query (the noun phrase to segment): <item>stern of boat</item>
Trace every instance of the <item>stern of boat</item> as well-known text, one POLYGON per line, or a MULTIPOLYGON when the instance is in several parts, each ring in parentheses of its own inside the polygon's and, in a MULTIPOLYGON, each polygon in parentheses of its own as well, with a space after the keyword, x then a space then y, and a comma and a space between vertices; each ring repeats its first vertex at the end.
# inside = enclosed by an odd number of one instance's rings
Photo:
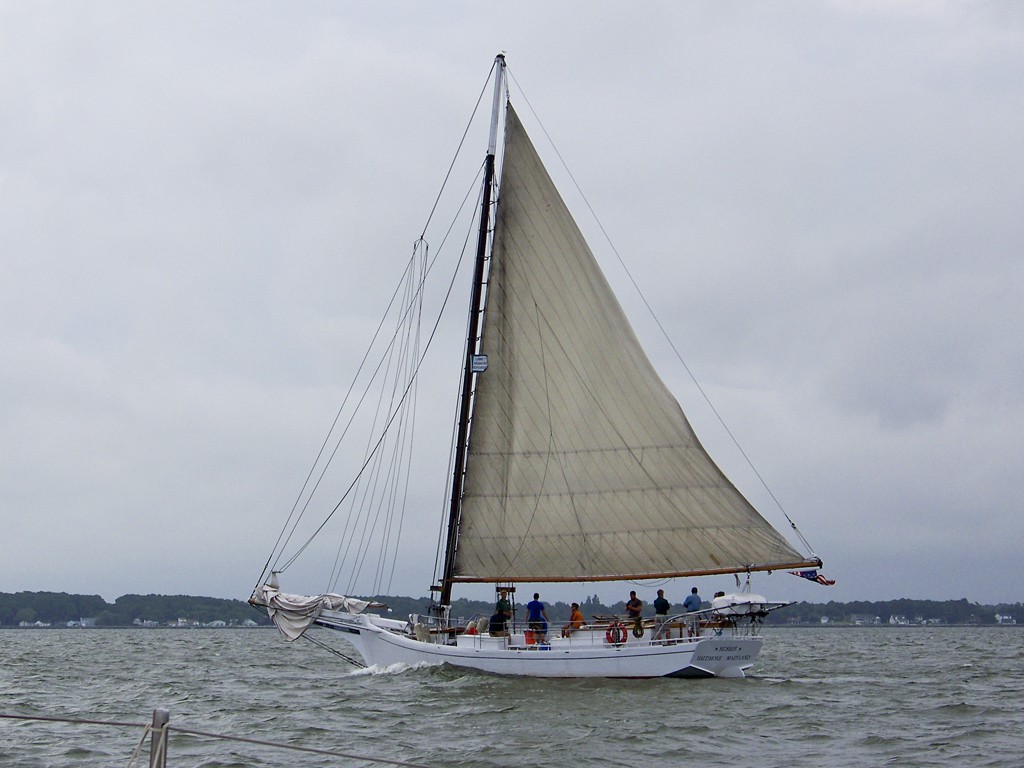
POLYGON ((705 677, 736 678, 745 677, 746 671, 752 667, 762 647, 763 641, 761 637, 751 637, 721 636, 710 638, 704 638, 699 641, 687 666, 680 670, 671 674, 672 677, 698 678, 705 677))

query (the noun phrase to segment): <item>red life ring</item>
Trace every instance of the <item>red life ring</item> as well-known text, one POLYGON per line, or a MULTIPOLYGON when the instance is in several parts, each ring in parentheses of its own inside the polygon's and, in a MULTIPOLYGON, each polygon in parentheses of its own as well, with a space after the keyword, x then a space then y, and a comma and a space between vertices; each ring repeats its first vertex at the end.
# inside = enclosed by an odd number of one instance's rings
POLYGON ((627 632, 625 626, 618 621, 610 623, 606 631, 606 643, 618 645, 626 642, 627 636, 627 632))

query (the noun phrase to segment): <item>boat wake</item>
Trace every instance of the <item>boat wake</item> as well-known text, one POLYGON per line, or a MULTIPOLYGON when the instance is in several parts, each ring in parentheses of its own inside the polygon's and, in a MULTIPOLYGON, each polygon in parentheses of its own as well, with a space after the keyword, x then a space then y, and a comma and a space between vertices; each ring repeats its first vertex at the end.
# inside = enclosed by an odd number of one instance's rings
POLYGON ((363 676, 389 675, 401 674, 409 671, 441 666, 441 664, 434 662, 428 662, 424 661, 411 664, 401 662, 385 665, 372 665, 368 667, 354 670, 348 673, 348 676, 354 677, 363 676))

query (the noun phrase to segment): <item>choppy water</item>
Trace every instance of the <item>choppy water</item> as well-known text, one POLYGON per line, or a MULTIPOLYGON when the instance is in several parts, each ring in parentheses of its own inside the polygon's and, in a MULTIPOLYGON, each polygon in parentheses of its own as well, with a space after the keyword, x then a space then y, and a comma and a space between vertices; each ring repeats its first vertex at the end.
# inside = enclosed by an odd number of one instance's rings
MULTIPOLYGON (((552 681, 506 679, 439 668, 359 673, 309 642, 286 643, 273 630, 0 630, 0 714, 55 716, 145 724, 157 706, 170 710, 172 726, 437 766, 612 765, 785 766, 791 768, 833 766, 1021 766, 1024 752, 1024 628, 886 628, 772 629, 753 675, 745 680, 552 681)), ((143 733, 140 729, 0 720, 0 767, 126 766, 143 733)), ((281 751, 171 732, 168 767, 371 765, 360 761, 281 751)), ((139 764, 148 766, 148 745, 139 764)))

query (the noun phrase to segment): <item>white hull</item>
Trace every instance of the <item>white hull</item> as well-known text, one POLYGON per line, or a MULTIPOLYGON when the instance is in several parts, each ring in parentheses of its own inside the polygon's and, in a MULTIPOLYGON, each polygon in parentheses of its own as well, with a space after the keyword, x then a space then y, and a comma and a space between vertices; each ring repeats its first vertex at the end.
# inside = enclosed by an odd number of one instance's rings
POLYGON ((395 664, 447 664, 494 674, 537 677, 601 677, 624 678, 683 677, 741 677, 753 665, 763 641, 757 636, 714 635, 687 640, 655 641, 630 636, 627 642, 619 644, 608 643, 603 629, 581 630, 571 638, 552 638, 547 645, 525 645, 521 635, 510 638, 492 638, 487 635, 460 635, 454 645, 420 641, 402 630, 403 623, 365 614, 350 614, 325 611, 316 622, 322 626, 344 632, 368 665, 387 666, 395 664))

